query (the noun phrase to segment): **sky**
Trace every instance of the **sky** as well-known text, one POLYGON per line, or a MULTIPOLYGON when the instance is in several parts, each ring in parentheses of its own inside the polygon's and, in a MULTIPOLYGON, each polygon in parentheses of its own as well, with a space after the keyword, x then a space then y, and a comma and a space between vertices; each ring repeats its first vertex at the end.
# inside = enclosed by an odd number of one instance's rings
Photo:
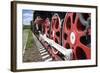
POLYGON ((31 10, 23 10, 22 19, 23 17, 22 21, 23 19, 23 24, 26 25, 30 25, 30 22, 33 18, 33 11, 31 10))

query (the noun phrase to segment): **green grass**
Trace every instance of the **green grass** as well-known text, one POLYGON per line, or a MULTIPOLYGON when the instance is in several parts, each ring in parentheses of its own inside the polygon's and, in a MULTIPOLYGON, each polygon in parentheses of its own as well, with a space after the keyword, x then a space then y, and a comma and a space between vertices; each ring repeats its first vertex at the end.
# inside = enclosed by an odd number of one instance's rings
POLYGON ((32 27, 29 25, 23 25, 23 29, 30 29, 32 27))
POLYGON ((32 32, 33 31, 29 30, 28 34, 27 45, 26 43, 26 48, 32 48, 33 46, 33 42, 34 44, 33 39, 32 32))

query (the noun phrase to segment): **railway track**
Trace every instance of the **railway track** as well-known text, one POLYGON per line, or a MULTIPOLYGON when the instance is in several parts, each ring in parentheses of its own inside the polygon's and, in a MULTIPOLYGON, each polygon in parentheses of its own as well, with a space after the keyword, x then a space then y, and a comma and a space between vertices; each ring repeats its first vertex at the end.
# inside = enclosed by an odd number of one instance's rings
POLYGON ((41 56, 42 60, 48 62, 48 61, 52 61, 53 59, 52 58, 46 49, 45 47, 44 49, 44 47, 37 38, 34 34, 33 32, 33 37, 36 43, 38 51, 39 51, 41 56))

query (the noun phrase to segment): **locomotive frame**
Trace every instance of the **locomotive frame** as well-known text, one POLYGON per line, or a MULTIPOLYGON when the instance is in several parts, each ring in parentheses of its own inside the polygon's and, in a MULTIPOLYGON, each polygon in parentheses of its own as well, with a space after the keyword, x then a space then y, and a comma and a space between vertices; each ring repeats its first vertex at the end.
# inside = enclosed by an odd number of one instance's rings
POLYGON ((68 4, 64 4, 48 3, 33 2, 19 1, 12 1, 11 4, 11 71, 17 72, 20 71, 28 71, 43 70, 60 69, 74 68, 91 67, 96 67, 98 64, 97 60, 98 62, 97 55, 97 39, 98 41, 97 34, 98 34, 97 29, 97 15, 98 17, 97 12, 97 6, 81 5, 68 4), (91 57, 93 57, 89 60, 79 60, 69 61, 65 62, 67 61, 50 62, 41 62, 35 63, 37 62, 27 63, 23 63, 22 60, 22 50, 20 50, 22 46, 22 44, 20 40, 22 40, 21 36, 22 32, 21 29, 22 31, 22 9, 40 10, 42 11, 43 10, 57 11, 61 10, 65 12, 71 12, 69 11, 79 12, 78 8, 79 10, 80 8, 80 12, 83 11, 81 12, 86 12, 91 13, 92 17, 91 18, 91 30, 94 31, 90 33, 92 34, 91 37, 91 49, 90 47, 91 51, 91 57), (93 22, 94 24, 94 25, 92 24, 93 22), (68 10, 65 10, 66 9, 68 10), (39 66, 41 67, 38 67, 39 66))

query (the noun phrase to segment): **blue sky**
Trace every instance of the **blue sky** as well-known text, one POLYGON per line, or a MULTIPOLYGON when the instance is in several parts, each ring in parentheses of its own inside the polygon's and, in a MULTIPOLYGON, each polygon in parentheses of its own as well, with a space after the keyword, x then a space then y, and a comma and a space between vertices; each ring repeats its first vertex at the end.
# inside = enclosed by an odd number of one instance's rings
POLYGON ((23 17, 22 21, 23 19, 23 24, 26 25, 30 25, 30 22, 33 18, 33 11, 31 10, 23 10, 22 19, 23 17))

